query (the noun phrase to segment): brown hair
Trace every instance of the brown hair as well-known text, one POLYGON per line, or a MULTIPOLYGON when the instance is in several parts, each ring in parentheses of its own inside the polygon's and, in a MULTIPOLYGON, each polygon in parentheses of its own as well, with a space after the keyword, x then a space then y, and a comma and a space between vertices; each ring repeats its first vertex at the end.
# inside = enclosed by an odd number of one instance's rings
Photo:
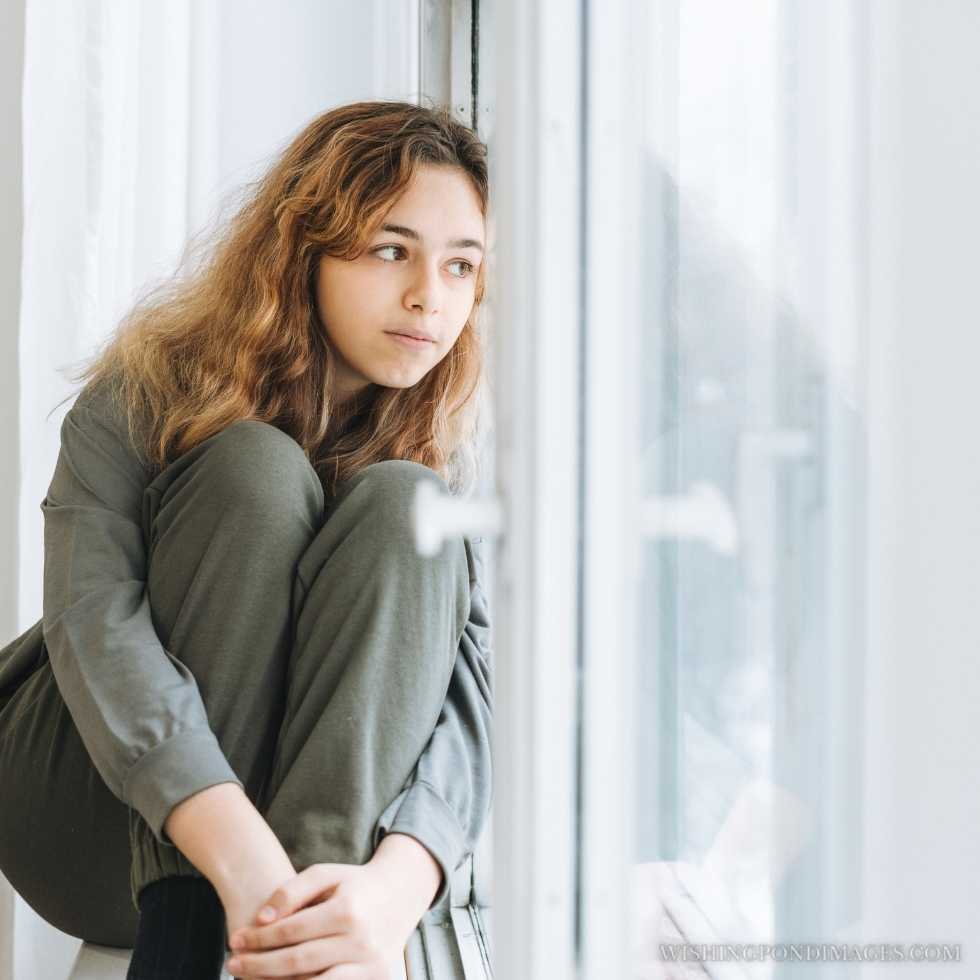
POLYGON ((137 302, 86 368, 72 377, 88 387, 110 378, 115 399, 126 411, 131 437, 138 438, 150 462, 162 467, 237 419, 257 419, 271 423, 295 438, 328 487, 373 462, 393 458, 420 461, 442 475, 454 492, 465 492, 475 477, 484 352, 476 320, 485 289, 486 262, 480 263, 473 310, 451 351, 412 388, 371 387, 342 412, 329 400, 335 359, 315 310, 315 276, 321 254, 354 259, 366 248, 369 237, 421 164, 461 168, 472 180, 486 218, 489 202, 486 146, 470 128, 454 119, 446 108, 391 101, 370 101, 339 106, 313 119, 279 155, 265 175, 251 185, 241 210, 204 241, 203 257, 189 273, 180 273, 192 250, 189 244, 177 272, 137 302))

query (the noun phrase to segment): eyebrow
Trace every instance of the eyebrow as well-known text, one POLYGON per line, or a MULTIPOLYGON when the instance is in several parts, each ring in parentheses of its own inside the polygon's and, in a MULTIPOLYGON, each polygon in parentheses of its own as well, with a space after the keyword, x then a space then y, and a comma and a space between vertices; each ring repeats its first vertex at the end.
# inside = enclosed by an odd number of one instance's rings
MULTIPOLYGON (((393 224, 383 224, 381 230, 402 236, 417 241, 421 241, 421 237, 418 232, 410 228, 404 226, 393 224)), ((480 241, 472 239, 463 238, 461 239, 454 239, 447 242, 446 246, 452 248, 475 248, 483 252, 483 246, 480 241)))

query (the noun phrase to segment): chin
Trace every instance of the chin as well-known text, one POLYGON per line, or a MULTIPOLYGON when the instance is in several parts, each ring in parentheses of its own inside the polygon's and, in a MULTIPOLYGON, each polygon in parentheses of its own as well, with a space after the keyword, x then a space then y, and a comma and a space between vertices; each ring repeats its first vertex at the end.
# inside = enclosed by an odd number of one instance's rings
POLYGON ((408 378, 404 376, 374 379, 374 383, 384 387, 396 389, 405 389, 413 387, 417 384, 425 377, 428 372, 423 372, 417 376, 408 378))
POLYGON ((421 377, 415 381, 409 382, 394 382, 383 385, 391 389, 402 390, 412 388, 422 380, 421 377))

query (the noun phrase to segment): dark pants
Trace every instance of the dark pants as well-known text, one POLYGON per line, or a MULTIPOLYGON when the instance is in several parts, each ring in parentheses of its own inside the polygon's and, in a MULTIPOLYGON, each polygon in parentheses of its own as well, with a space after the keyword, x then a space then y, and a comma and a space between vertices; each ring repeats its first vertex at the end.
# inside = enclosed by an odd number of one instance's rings
MULTIPOLYGON (((297 444, 278 429, 258 421, 238 421, 167 467, 144 491, 144 536, 149 541, 147 585, 155 627, 167 650, 187 666, 198 682, 212 729, 233 768, 299 870, 316 862, 364 863, 372 854, 372 830, 385 807, 401 792, 439 719, 459 641, 468 617, 474 561, 469 540, 455 536, 432 558, 415 554, 411 516, 416 480, 443 481, 429 467, 397 459, 373 464, 339 486, 335 497, 325 499, 317 476, 297 444)), ((200 874, 175 847, 158 843, 142 818, 111 794, 94 768, 45 660, 0 712, 0 866, 19 894, 48 922, 70 935, 107 946, 132 947, 138 926, 134 898, 145 885, 163 877, 200 874)))

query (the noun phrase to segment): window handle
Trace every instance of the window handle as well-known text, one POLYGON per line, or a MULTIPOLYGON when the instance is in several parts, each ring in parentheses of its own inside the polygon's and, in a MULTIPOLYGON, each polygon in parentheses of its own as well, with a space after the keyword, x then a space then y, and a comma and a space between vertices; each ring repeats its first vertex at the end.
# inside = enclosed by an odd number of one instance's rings
MULTIPOLYGON (((721 553, 732 554, 737 550, 738 536, 736 521, 730 505, 721 493, 711 483, 699 482, 692 485, 688 493, 677 496, 654 496, 644 499, 641 508, 641 532, 650 538, 691 538, 703 540, 721 553)), ((500 500, 495 496, 472 499, 463 499, 444 493, 430 481, 421 481, 417 484, 414 505, 414 524, 416 547, 420 554, 431 556, 438 552, 446 538, 455 534, 474 535, 479 537, 498 536, 503 530, 503 515, 500 500)))
POLYGON ((430 556, 437 554, 446 538, 458 534, 480 537, 500 535, 503 525, 503 515, 500 500, 495 496, 466 499, 443 493, 432 481, 422 480, 417 484, 414 502, 414 524, 416 547, 419 554, 430 556))
POLYGON ((641 532, 649 538, 691 538, 703 540, 722 554, 734 554, 738 544, 738 528, 732 508, 721 492, 711 483, 695 482, 686 494, 674 496, 650 496, 641 502, 641 532))

